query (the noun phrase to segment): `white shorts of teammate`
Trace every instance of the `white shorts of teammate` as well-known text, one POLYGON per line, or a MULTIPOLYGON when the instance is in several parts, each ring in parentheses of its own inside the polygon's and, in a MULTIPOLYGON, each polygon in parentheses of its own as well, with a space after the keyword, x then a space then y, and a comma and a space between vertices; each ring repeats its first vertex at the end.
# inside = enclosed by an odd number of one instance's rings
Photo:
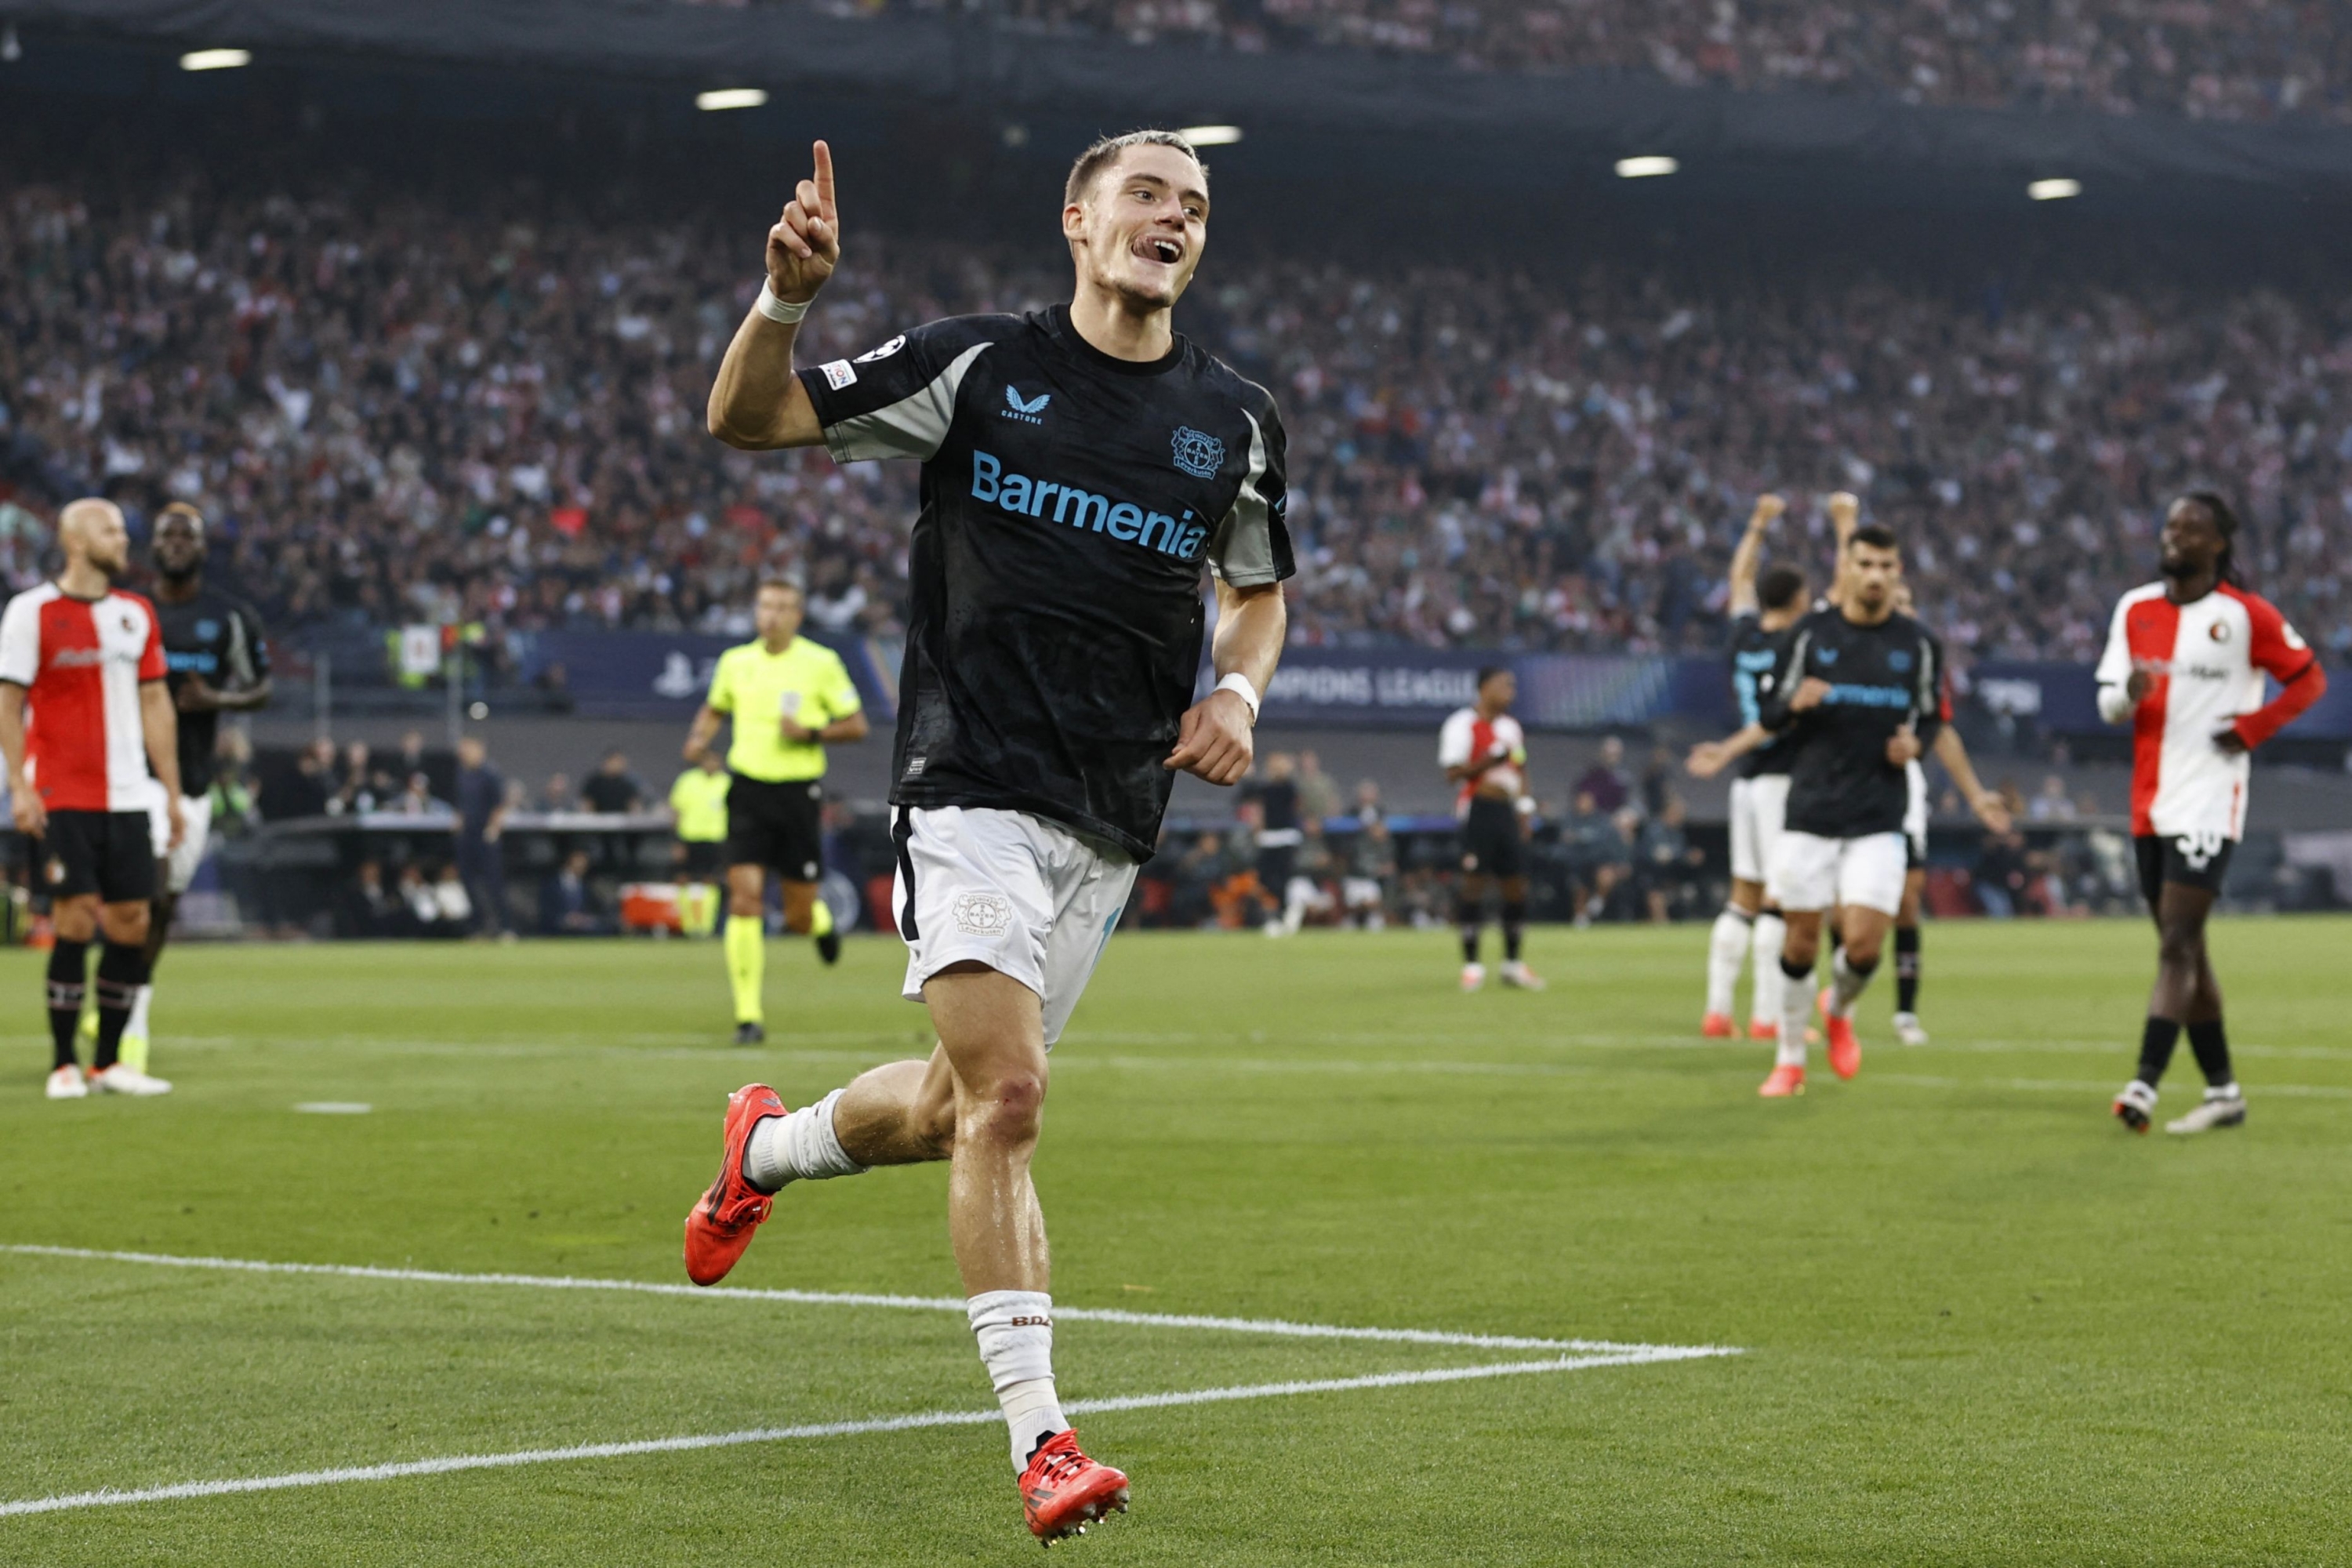
POLYGON ((1775 855, 1781 838, 1790 779, 1787 773, 1772 773, 1734 780, 1730 793, 1730 855, 1733 879, 1743 881, 1769 884, 1775 855))
POLYGON ((1139 869, 1137 863, 1109 844, 1030 814, 985 807, 900 808, 896 834, 899 853, 892 905, 909 952, 902 995, 920 1002, 928 979, 952 965, 974 961, 1005 974, 1038 994, 1048 1049, 1059 1038, 1124 909, 1139 869))
POLYGON ((168 861, 163 888, 173 898, 187 892, 206 854, 212 812, 211 796, 181 797, 184 834, 179 847, 170 850, 170 826, 164 790, 159 782, 150 792, 149 813, 156 859, 168 861))
POLYGON ((1896 831, 1844 838, 1828 838, 1791 829, 1781 834, 1768 882, 1768 897, 1786 911, 1821 911, 1834 906, 1860 906, 1893 916, 1899 911, 1906 876, 1906 835, 1896 831))
POLYGON ((1907 800, 1903 829, 1911 856, 1910 866, 1921 868, 1926 868, 1927 850, 1928 800, 1926 773, 1919 760, 1914 759, 1906 764, 1907 800))

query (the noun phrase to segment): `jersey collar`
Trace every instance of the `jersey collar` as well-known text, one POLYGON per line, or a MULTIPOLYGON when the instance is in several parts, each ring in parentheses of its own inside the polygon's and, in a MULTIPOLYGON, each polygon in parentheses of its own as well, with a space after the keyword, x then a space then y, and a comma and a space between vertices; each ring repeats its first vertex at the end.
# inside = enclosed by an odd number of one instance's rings
POLYGON ((1045 327, 1056 342, 1083 362, 1113 374, 1133 376, 1155 376, 1174 368, 1185 354, 1188 345, 1182 335, 1171 333, 1171 348, 1168 353, 1151 362, 1129 361, 1106 353, 1086 340, 1071 321, 1067 306, 1056 304, 1044 313, 1045 327))

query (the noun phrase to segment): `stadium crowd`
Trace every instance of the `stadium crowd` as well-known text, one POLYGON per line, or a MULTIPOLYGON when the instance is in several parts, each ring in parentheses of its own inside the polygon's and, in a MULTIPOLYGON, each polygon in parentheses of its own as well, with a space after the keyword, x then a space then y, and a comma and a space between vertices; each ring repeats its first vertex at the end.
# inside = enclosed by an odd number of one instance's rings
MULTIPOLYGON (((2094 658, 2116 592, 2148 576, 2157 500, 2195 480, 2234 493, 2251 521, 2250 574, 2317 643, 2352 649, 2352 297, 2077 287, 2005 302, 1874 284, 1723 279, 1709 297, 1682 296, 1633 267, 1565 278, 1235 261, 1213 268, 1178 321, 1278 394, 1289 432, 1298 640, 1673 652, 1717 645, 1728 551, 1755 491, 1778 487, 1801 499, 1782 535, 1826 548, 1810 497, 1850 487, 1908 538, 1922 605, 1960 656, 2094 658)), ((547 203, 489 223, 407 197, 232 200, 195 182, 0 189, 0 573, 20 586, 42 569, 46 505, 100 487, 142 508, 183 496, 215 518, 215 568, 255 598, 281 640, 318 628, 478 621, 493 640, 559 625, 733 627, 761 572, 803 574, 817 626, 887 635, 897 627, 916 476, 910 468, 729 452, 703 431, 710 369, 757 281, 755 245, 730 226, 590 221, 547 203)), ((861 237, 803 337, 810 360, 862 353, 909 323, 954 311, 1039 306, 1067 288, 1059 258, 861 237)))
POLYGON ((1607 71, 1650 76, 1677 84, 1864 92, 1930 105, 2078 107, 2112 113, 2169 112, 2210 119, 2263 121, 2298 114, 2352 119, 2352 37, 2335 5, 2262 5, 2250 0, 1895 0, 1864 5, 1841 0, 801 0, 810 9, 835 16, 979 12, 1011 28, 1118 37, 1139 45, 1178 39, 1245 52, 1336 47, 1437 58, 1474 70, 1607 71))

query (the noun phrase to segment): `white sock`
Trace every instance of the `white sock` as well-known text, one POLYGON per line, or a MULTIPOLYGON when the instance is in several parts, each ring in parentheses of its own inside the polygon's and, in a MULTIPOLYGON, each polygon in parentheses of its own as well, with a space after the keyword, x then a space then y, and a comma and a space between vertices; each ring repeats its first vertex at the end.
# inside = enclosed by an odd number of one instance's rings
POLYGON ((1845 951, 1841 947, 1832 962, 1832 989, 1831 1010, 1833 1016, 1843 1018, 1850 1016, 1853 1005, 1865 988, 1875 973, 1875 966, 1867 973, 1858 973, 1849 965, 1845 951))
MULTIPOLYGON (((1784 971, 1780 971, 1783 983, 1781 989, 1780 1028, 1776 1052, 1776 1063, 1801 1068, 1806 1065, 1807 1054, 1805 1035, 1811 1011, 1811 991, 1801 977, 1789 977, 1784 971)), ((1777 971, 1780 960, 1773 960, 1777 971)))
POLYGON ((1733 1008, 1736 984, 1752 939, 1754 917, 1728 905, 1717 916, 1712 928, 1708 951, 1706 1013, 1728 1016, 1733 1008))
POLYGON ((967 1303, 968 1317, 978 1342, 981 1355, 1007 1419, 1011 1458, 1016 1474, 1026 1468, 1030 1455, 1046 1439, 1069 1426, 1058 1404, 1051 1365, 1051 1297, 1045 1292, 999 1290, 971 1297, 967 1303))
POLYGON ((845 1154, 834 1128, 834 1108, 844 1090, 837 1089, 812 1105, 759 1122, 746 1144, 742 1171, 753 1186, 769 1193, 793 1180, 818 1180, 863 1173, 866 1169, 845 1154))
POLYGON ((1752 947, 1754 977, 1750 1014, 1754 1020, 1777 1023, 1781 1014, 1781 999, 1785 980, 1779 961, 1785 945, 1786 923, 1780 914, 1769 910, 1760 912, 1755 919, 1752 947))
POLYGON ((137 988, 131 1011, 124 1031, 126 1037, 140 1038, 150 1038, 150 1010, 153 988, 152 984, 142 984, 137 988))

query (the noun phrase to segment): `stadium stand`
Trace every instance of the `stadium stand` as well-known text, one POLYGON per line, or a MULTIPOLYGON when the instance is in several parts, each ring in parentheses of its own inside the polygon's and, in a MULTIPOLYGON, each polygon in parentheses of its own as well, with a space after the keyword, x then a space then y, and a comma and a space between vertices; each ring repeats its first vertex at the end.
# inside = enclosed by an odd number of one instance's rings
MULTIPOLYGON (((1279 391, 1290 432, 1303 562, 1296 640, 1639 652, 1710 649, 1719 638, 1725 557, 1755 490, 1854 489, 1913 539, 1922 601, 1962 657, 2094 658, 2115 594, 2146 576, 2157 500, 2195 480, 2239 494, 2254 526, 2252 574, 2318 644, 2352 650, 2352 433, 2342 392, 2352 361, 2352 300, 2323 289, 2063 283, 2010 296, 1774 272, 1680 292, 1633 262, 1546 277, 1497 262, 1479 270, 1251 260, 1222 258, 1179 322, 1279 391)), ((724 626, 761 570, 804 573, 818 626, 887 635, 900 597, 912 472, 729 453, 702 431, 709 373, 755 278, 738 224, 590 220, 551 197, 515 196, 492 225, 411 192, 321 195, 325 179, 231 195, 197 178, 89 178, 0 193, 0 477, 30 511, 100 487, 147 506, 181 495, 214 510, 233 541, 236 573, 281 634, 437 619, 505 628, 724 626)), ((1026 308, 1054 299, 1063 281, 1053 255, 857 235, 848 274, 814 320, 816 355, 857 353, 908 323, 961 310, 1026 308)), ((8 519, 0 530, 0 572, 30 582, 43 531, 8 519)))
MULTIPOLYGON (((1348 47, 1451 61, 1466 69, 1606 72, 1654 77, 1677 85, 1808 89, 1889 96, 1908 103, 1985 107, 2075 107, 2118 114, 2168 112, 2206 119, 2256 121, 2303 115, 2341 121, 2352 117, 2352 45, 2333 6, 2261 5, 2242 0, 2134 0, 2086 6, 2063 0, 2010 0, 1981 5, 1925 0, 1860 5, 1811 0, 1559 0, 1553 4, 1437 0, 997 0, 978 12, 1011 30, 1098 34, 1139 45, 1186 40, 1242 52, 1348 47)), ((943 0, 803 0, 794 7, 834 17, 943 15, 943 0)))

